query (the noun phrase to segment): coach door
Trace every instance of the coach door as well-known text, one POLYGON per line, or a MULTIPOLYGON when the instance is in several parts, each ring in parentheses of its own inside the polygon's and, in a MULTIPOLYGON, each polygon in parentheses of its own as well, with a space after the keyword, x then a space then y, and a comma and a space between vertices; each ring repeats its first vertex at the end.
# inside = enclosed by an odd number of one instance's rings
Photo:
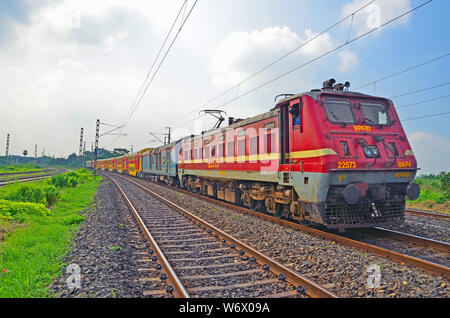
POLYGON ((290 142, 289 121, 289 103, 281 105, 279 115, 280 138, 280 164, 284 164, 288 163, 288 157, 287 153, 289 152, 290 146, 290 142))
POLYGON ((171 173, 170 172, 170 151, 167 151, 166 154, 166 160, 167 164, 166 169, 167 174, 171 173))

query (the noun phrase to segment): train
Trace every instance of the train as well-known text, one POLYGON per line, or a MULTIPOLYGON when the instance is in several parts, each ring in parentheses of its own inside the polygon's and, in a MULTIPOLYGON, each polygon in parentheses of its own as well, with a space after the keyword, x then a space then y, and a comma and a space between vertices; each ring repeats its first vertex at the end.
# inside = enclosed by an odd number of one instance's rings
POLYGON ((413 181, 418 170, 417 162, 392 101, 386 98, 368 95, 349 90, 350 82, 338 83, 333 79, 323 82, 323 88, 297 94, 284 94, 271 110, 247 119, 229 118, 228 126, 204 131, 200 134, 187 136, 176 141, 156 148, 147 148, 135 153, 115 158, 86 162, 89 168, 121 173, 164 183, 280 217, 322 226, 343 231, 347 228, 359 228, 404 223, 406 198, 416 200, 420 194, 420 187, 413 181))

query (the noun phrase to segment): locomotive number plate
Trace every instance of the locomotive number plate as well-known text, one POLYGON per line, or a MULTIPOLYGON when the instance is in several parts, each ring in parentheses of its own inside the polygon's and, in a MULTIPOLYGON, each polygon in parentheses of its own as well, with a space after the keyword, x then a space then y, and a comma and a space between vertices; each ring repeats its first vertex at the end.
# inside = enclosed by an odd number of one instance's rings
POLYGON ((338 162, 338 169, 345 169, 356 168, 356 162, 352 161, 347 161, 349 162, 338 162))

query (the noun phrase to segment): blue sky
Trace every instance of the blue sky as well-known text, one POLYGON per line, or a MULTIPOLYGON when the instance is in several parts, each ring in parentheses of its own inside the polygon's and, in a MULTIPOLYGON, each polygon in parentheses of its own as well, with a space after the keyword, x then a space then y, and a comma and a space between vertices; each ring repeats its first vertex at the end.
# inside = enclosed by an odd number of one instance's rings
MULTIPOLYGON (((84 127, 88 148, 93 138, 95 119, 99 118, 106 123, 121 124, 182 2, 183 1, 103 0, 94 1, 50 0, 46 1, 2 0, 0 6, 0 100, 4 114, 0 120, 0 140, 6 139, 7 132, 12 134, 11 147, 13 153, 19 154, 25 149, 33 149, 35 144, 56 156, 77 152, 80 127, 84 127), (9 118, 15 118, 14 126, 9 118)), ((237 1, 221 0, 208 1, 200 0, 145 97, 124 132, 128 135, 121 138, 107 136, 100 141, 101 146, 141 148, 154 145, 148 132, 159 130, 216 96, 337 21, 353 9, 366 4, 370 0, 336 1, 280 1, 258 0, 237 1)), ((367 36, 227 106, 229 116, 242 117, 255 115, 272 108, 274 96, 281 93, 300 92, 320 87, 323 81, 332 77, 341 82, 350 81, 353 88, 450 52, 450 40, 448 42, 450 1, 435 0, 404 18, 367 36)), ((404 127, 424 173, 450 170, 450 133, 448 127, 450 115, 403 122, 404 127)), ((284 72, 297 66, 346 41, 350 19, 302 49, 207 107, 212 108, 284 72)), ((443 59, 390 79, 365 88, 361 92, 388 97, 449 82, 450 56, 443 59)), ((397 110, 402 119, 448 111, 450 97, 397 110)), ((376 0, 382 22, 425 2, 413 0, 376 0)), ((450 94, 450 85, 394 99, 395 105, 400 106, 450 94)), ((205 118, 183 128, 182 124, 198 117, 197 111, 177 122, 171 129, 181 134, 210 127, 214 120, 205 118)), ((363 12, 355 16, 350 35, 351 39, 364 31, 368 13, 363 12)), ((188 7, 195 1, 189 0, 188 7)))

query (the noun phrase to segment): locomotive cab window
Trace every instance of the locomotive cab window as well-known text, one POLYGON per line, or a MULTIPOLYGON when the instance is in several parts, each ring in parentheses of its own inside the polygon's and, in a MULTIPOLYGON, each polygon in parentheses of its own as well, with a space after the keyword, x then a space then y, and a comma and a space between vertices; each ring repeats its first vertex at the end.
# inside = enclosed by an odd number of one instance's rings
POLYGON ((325 102, 326 110, 328 117, 331 122, 338 123, 351 124, 355 123, 355 119, 350 102, 338 100, 334 100, 326 99, 325 102))
POLYGON ((363 118, 365 124, 374 125, 389 125, 390 123, 387 113, 386 109, 382 104, 376 103, 361 103, 361 107, 363 118))

